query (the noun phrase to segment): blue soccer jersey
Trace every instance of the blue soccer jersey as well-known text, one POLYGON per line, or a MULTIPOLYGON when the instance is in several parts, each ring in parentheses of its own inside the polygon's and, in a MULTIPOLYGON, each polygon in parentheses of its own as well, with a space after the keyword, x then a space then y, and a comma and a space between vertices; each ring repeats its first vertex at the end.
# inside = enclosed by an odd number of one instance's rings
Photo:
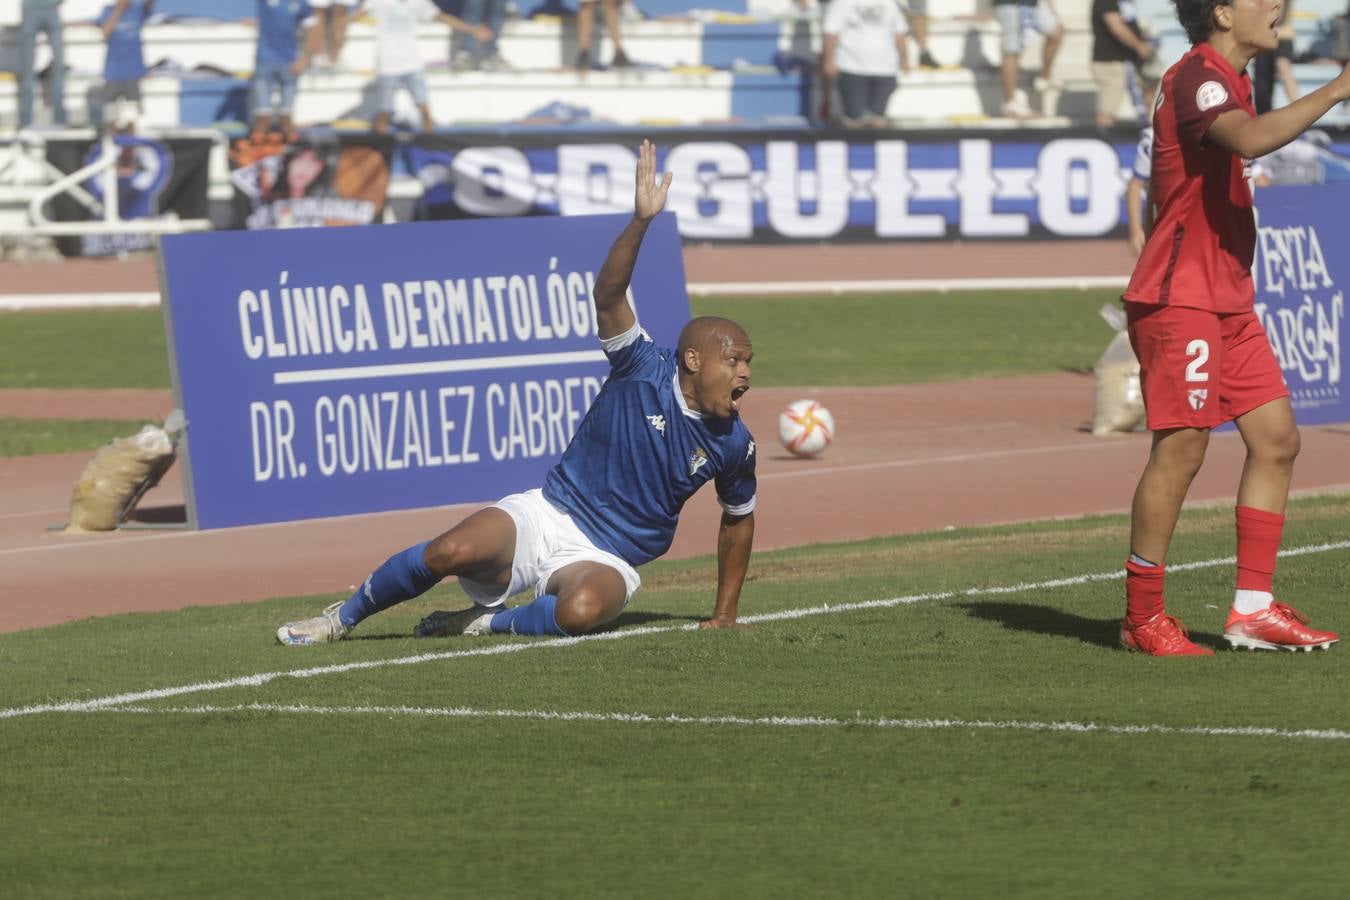
POLYGON ((722 508, 734 515, 746 515, 755 508, 755 442, 739 416, 723 419, 707 417, 688 408, 679 387, 675 351, 658 348, 644 330, 636 324, 628 333, 601 342, 611 364, 611 375, 590 408, 558 464, 548 474, 543 489, 546 499, 569 515, 594 544, 636 566, 657 558, 670 548, 682 505, 705 483, 714 479, 722 508))
POLYGON ((256 65, 290 65, 299 58, 301 47, 300 25, 312 13, 306 0, 257 0, 258 39, 256 53, 256 65))
MULTIPOLYGON (((133 0, 124 11, 108 37, 103 74, 104 81, 109 83, 135 81, 143 77, 146 72, 142 42, 142 29, 147 18, 144 0, 133 0)), ((107 6, 103 11, 97 23, 101 27, 112 14, 114 6, 107 6)))

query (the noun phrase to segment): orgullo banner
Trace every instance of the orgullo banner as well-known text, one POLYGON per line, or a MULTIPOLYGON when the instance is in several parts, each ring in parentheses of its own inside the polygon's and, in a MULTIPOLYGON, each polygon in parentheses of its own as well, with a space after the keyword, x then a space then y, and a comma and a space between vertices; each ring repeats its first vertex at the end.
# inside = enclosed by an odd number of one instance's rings
MULTIPOLYGON (((675 176, 667 207, 678 213, 681 237, 687 240, 747 242, 1065 238, 1124 236, 1124 196, 1140 136, 1136 133, 1055 130, 839 132, 745 130, 642 132, 658 143, 658 165, 675 176)), ((401 167, 417 177, 424 189, 413 213, 420 219, 596 214, 631 210, 635 132, 473 132, 420 136, 401 148, 401 167)), ((1299 141, 1266 162, 1265 170, 1279 182, 1321 183, 1350 177, 1350 163, 1327 134, 1317 133, 1318 141, 1299 141)))

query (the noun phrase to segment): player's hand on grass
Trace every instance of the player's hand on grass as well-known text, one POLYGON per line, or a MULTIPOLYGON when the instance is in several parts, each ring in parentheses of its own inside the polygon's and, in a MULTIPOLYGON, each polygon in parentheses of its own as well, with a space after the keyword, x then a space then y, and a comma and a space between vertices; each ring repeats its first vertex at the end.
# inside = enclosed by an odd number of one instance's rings
POLYGON ((698 624, 699 629, 722 629, 747 630, 752 626, 749 623, 739 622, 733 619, 721 618, 714 617, 708 620, 701 620, 698 624))
POLYGON ((639 149, 636 177, 635 217, 643 221, 648 221, 654 217, 663 209, 673 177, 671 173, 665 173, 658 183, 657 179, 656 158, 656 147, 649 141, 644 139, 639 149))

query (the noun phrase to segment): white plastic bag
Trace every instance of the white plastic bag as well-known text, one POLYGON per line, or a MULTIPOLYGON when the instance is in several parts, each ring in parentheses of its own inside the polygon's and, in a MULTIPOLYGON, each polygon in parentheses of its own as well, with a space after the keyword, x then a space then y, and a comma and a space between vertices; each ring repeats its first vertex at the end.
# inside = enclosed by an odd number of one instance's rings
POLYGON ((174 410, 162 426, 146 425, 135 435, 114 439, 99 450, 83 471, 73 490, 66 531, 111 531, 123 521, 146 490, 155 485, 175 459, 176 443, 186 424, 180 411, 174 410))
POLYGON ((1098 311, 1116 333, 1094 366, 1095 389, 1093 427, 1093 435, 1142 430, 1145 422, 1145 412, 1140 384, 1140 367, 1128 337, 1124 312, 1108 303, 1098 311))

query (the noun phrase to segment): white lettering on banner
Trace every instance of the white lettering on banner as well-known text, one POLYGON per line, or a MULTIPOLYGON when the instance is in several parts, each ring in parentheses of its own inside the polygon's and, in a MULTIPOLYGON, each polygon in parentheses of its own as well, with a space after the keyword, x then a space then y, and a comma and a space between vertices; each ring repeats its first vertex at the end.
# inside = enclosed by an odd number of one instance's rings
POLYGON ((632 212, 633 206, 633 174, 636 157, 631 149, 617 144, 596 144, 592 145, 563 145, 558 148, 558 171, 556 189, 560 214, 565 215, 577 215, 632 212))
POLYGON ((678 214, 681 236, 692 238, 749 238, 754 231, 752 164, 749 154, 742 148, 730 143, 706 142, 692 142, 674 146, 665 158, 665 169, 674 175, 667 207, 678 214))
POLYGON ((286 400, 276 400, 269 404, 261 402, 251 402, 249 406, 253 469, 252 474, 254 482, 302 478, 307 474, 307 465, 296 460, 293 444, 295 433, 295 415, 291 403, 286 400))
POLYGON ((1341 330, 1345 312, 1344 294, 1331 277, 1316 227, 1302 225, 1280 227, 1260 226, 1258 221, 1258 236, 1253 264, 1253 275, 1261 289, 1282 299, 1283 305, 1276 307, 1262 301, 1254 305, 1283 371, 1297 374, 1303 386, 1290 385, 1297 406, 1301 393, 1309 387, 1332 389, 1338 396, 1341 373, 1341 330))
POLYGON ((940 213, 914 214, 909 211, 909 202, 918 187, 908 168, 908 144, 904 141, 877 141, 875 145, 875 168, 871 190, 876 199, 876 233, 878 237, 940 237, 946 234, 946 220, 940 213))
POLYGON ((1038 216, 1042 225, 1055 234, 1070 236, 1093 236, 1106 233, 1118 223, 1120 198, 1124 188, 1117 175, 1120 165, 1119 157, 1111 146, 1099 140, 1066 139, 1049 142, 1039 154, 1037 173, 1032 188, 1038 202, 1038 216), (1086 193, 1085 206, 1081 212, 1075 212, 1072 207, 1074 182, 1080 183, 1079 193, 1086 193), (1066 173, 1079 177, 1065 177, 1066 173))
POLYGON ((778 234, 794 238, 828 238, 841 232, 848 224, 850 200, 852 189, 848 168, 848 145, 840 140, 815 143, 816 164, 814 171, 802 171, 799 167, 799 156, 803 148, 796 141, 771 141, 766 146, 766 177, 763 184, 769 223, 778 234), (804 201, 815 202, 814 214, 803 214, 802 207, 804 201))
POLYGON ((530 458, 559 454, 566 446, 578 423, 603 384, 601 378, 586 376, 557 380, 513 382, 505 384, 491 383, 486 390, 486 414, 490 455, 495 460, 530 458))
MULTIPOLYGON (((811 147, 816 163, 809 169, 800 163, 808 148, 790 139, 764 142, 761 170, 747 148, 731 142, 695 141, 671 146, 662 165, 674 178, 666 206, 678 215, 681 236, 690 239, 748 239, 759 229, 793 239, 828 239, 856 226, 854 201, 874 204, 873 232, 879 237, 1019 237, 1031 234, 1033 223, 1052 234, 1077 237, 1105 235, 1121 224, 1120 200, 1129 174, 1115 146, 1103 139, 1058 138, 1036 147, 1028 141, 1014 141, 1026 156, 1036 152, 1035 164, 994 166, 995 140, 972 138, 942 142, 877 141, 871 144, 872 168, 850 166, 850 157, 867 144, 822 140, 811 147), (946 167, 910 168, 911 149, 925 146, 951 147, 959 161, 946 167), (955 203, 960 213, 909 213, 914 200, 955 203), (998 209, 996 204, 1016 202, 1020 211, 998 209)), ((514 148, 467 148, 454 154, 451 167, 456 202, 470 214, 491 216, 516 215, 527 210, 524 198, 546 205, 555 193, 558 211, 567 215, 631 210, 631 151, 613 144, 557 146, 557 173, 532 171, 528 158, 514 148), (474 184, 474 172, 487 172, 484 184, 474 184)), ((434 182, 438 166, 427 166, 425 179, 434 182)))
POLYGON ((476 463, 480 455, 470 449, 475 386, 455 386, 439 388, 433 402, 428 389, 322 396, 315 402, 314 414, 317 464, 322 475, 347 474, 476 463), (457 427, 461 432, 458 442, 453 435, 457 427))
POLYGON ((375 330, 364 286, 358 284, 349 292, 344 285, 288 286, 289 271, 282 271, 279 277, 277 295, 266 289, 241 291, 236 301, 242 348, 248 359, 297 357, 359 352, 378 349, 375 330))
MULTIPOLYGON (((477 464, 483 456, 473 445, 481 423, 486 429, 489 452, 494 460, 537 458, 559 455, 564 450, 604 382, 595 376, 573 376, 564 378, 490 383, 487 387, 484 420, 477 421, 479 388, 469 385, 318 396, 313 405, 314 461, 323 477, 477 464)), ((289 400, 250 403, 254 482, 304 478, 308 471, 308 463, 297 459, 295 447, 295 412, 289 400)))
POLYGON ((1264 289, 1283 297, 1287 286, 1304 291, 1328 288, 1333 285, 1315 228, 1300 226, 1281 227, 1258 227, 1257 257, 1254 261, 1254 276, 1262 280, 1264 289))
MULTIPOLYGON (((558 271, 558 257, 551 257, 543 289, 536 274, 419 281, 385 282, 381 284, 388 348, 396 350, 506 342, 513 338, 524 343, 596 336, 597 326, 591 296, 595 278, 594 272, 558 271)), ((241 319, 244 314, 241 296, 241 319)))
POLYGON ((1281 368, 1287 372, 1296 372, 1305 384, 1322 382, 1333 388, 1339 387, 1341 372, 1340 340, 1341 326, 1344 316, 1344 294, 1339 290, 1325 300, 1317 300, 1306 294, 1296 308, 1271 308, 1266 303, 1256 303, 1255 310, 1262 322, 1281 368))
POLYGON ((965 140, 960 142, 960 172, 955 186, 960 198, 960 226, 962 235, 982 237, 1019 236, 1029 233, 1029 219, 1021 213, 1001 213, 993 211, 993 202, 999 190, 999 182, 992 170, 992 143, 987 140, 965 140))
POLYGON ((516 216, 526 214, 536 202, 537 186, 528 160, 522 151, 509 147, 477 147, 464 149, 455 155, 451 167, 455 202, 463 209, 475 215, 486 216, 516 216))

